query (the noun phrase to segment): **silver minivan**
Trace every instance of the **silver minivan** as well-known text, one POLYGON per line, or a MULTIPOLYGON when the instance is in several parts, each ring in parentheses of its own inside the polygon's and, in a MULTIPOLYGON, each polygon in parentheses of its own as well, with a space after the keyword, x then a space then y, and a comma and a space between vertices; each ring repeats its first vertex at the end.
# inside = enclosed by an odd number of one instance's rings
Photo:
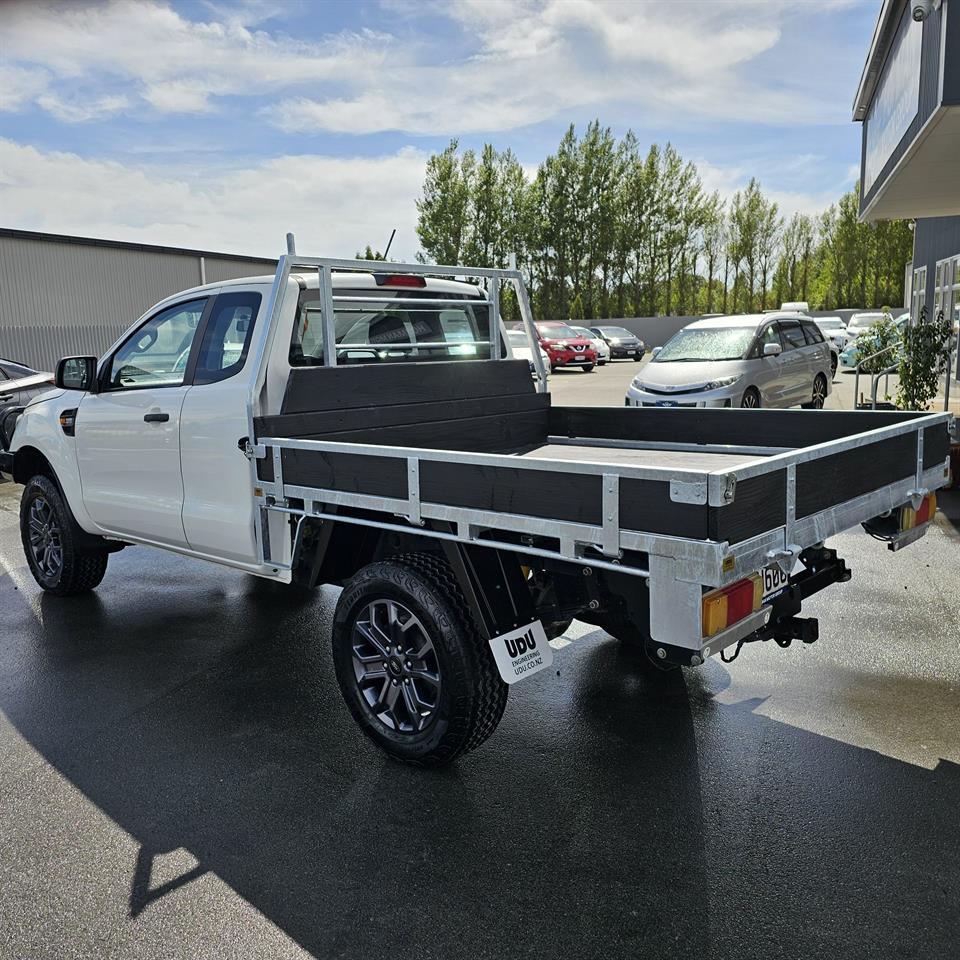
POLYGON ((654 350, 651 360, 632 382, 625 397, 627 406, 680 407, 788 407, 796 405, 821 409, 831 389, 831 351, 822 333, 811 318, 797 314, 771 314, 717 317, 695 321, 676 333, 663 347, 654 350))

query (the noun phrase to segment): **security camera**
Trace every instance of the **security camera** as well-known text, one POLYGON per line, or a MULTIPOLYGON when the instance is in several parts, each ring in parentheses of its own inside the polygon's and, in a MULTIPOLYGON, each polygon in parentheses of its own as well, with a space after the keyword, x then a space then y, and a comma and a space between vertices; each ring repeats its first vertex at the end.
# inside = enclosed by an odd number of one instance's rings
POLYGON ((916 0, 912 5, 912 17, 914 21, 921 22, 925 20, 935 8, 934 0, 916 0))

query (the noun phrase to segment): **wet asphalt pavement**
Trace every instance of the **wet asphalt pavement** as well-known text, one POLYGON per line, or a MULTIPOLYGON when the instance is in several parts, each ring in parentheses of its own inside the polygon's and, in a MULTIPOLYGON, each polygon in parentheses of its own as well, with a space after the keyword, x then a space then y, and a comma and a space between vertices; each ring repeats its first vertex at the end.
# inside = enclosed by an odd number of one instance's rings
POLYGON ((336 689, 327 643, 334 589, 307 598, 226 570, 135 547, 111 558, 107 579, 94 596, 64 601, 40 594, 23 564, 15 522, 19 489, 0 483, 0 954, 3 958, 134 957, 664 957, 955 957, 960 933, 960 536, 945 521, 919 543, 896 557, 859 532, 833 541, 855 569, 853 582, 832 588, 805 608, 821 618, 822 639, 812 647, 754 645, 729 666, 715 660, 654 686, 614 642, 592 627, 574 625, 552 671, 514 686, 503 722, 487 745, 443 772, 411 770, 386 759, 355 729, 336 689))

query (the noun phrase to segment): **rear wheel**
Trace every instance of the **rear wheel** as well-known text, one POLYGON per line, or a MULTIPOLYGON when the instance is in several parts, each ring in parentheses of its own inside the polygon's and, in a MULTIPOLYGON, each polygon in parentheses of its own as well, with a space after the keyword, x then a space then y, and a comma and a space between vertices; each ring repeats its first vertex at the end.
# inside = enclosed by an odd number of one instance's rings
POLYGON ((636 362, 640 362, 642 359, 642 355, 634 355, 633 359, 635 363, 636 362))
POLYGON ((835 381, 836 377, 838 368, 838 356, 834 354, 831 354, 831 379, 835 381))
POLYGON ((826 377, 822 374, 817 374, 814 381, 812 392, 812 398, 810 402, 802 405, 805 409, 822 409, 826 400, 827 392, 827 384, 826 377))
POLYGON ((761 407, 760 395, 758 389, 751 387, 744 392, 741 402, 741 407, 754 409, 761 407))
POLYGON ((491 653, 475 625, 449 565, 430 554, 410 554, 366 566, 344 587, 335 610, 333 633, 334 664, 341 692, 355 720, 369 737, 395 759, 419 765, 441 766, 483 743, 497 727, 506 704, 508 689, 501 679, 491 653))
POLYGON ((75 522, 56 484, 46 476, 39 475, 32 478, 27 484, 21 499, 20 520, 21 538, 25 555, 32 574, 43 590, 58 596, 78 595, 90 591, 100 584, 106 571, 109 554, 105 551, 80 551, 76 545, 75 522))

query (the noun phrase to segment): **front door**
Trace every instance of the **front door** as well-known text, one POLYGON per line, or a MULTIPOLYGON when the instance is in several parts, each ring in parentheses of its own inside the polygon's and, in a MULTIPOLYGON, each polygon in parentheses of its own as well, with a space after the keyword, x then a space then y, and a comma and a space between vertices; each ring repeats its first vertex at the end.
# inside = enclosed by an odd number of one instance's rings
POLYGON ((181 516, 184 499, 180 457, 180 421, 197 329, 208 300, 203 297, 163 309, 138 328, 100 367, 100 392, 83 396, 76 420, 76 444, 84 504, 90 516, 104 532, 175 546, 187 545, 181 516))
POLYGON ((779 320, 783 352, 780 357, 780 369, 783 380, 783 405, 788 406, 809 401, 812 391, 812 377, 809 372, 809 366, 806 355, 807 343, 800 323, 795 320, 779 320))

